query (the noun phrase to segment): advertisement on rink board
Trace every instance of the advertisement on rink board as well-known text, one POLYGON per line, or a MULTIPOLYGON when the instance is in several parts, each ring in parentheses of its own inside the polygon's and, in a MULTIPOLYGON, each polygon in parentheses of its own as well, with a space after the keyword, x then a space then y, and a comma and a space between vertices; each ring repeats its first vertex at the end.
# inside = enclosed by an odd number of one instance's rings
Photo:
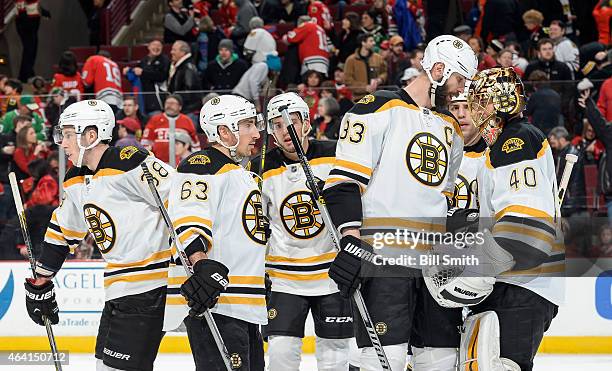
MULTIPOLYGON (((66 262, 54 280, 59 311, 60 323, 53 328, 57 336, 96 336, 99 324, 99 320, 104 304, 104 292, 103 275, 105 263, 101 262, 66 262)), ((0 336, 41 336, 41 327, 33 323, 28 316, 25 305, 24 279, 31 276, 30 265, 26 262, 0 262, 0 336)))
MULTIPOLYGON (((60 323, 53 328, 57 336, 96 336, 99 320, 104 303, 103 275, 105 262, 66 262, 54 280, 58 304, 60 309, 60 323)), ((546 335, 554 337, 579 337, 583 336, 612 338, 612 270, 599 272, 595 277, 576 277, 566 278, 566 305, 559 307, 559 312, 546 335)), ((30 276, 30 268, 28 262, 0 262, 0 337, 37 337, 44 336, 43 328, 33 323, 28 316, 25 308, 24 279, 30 276)), ((307 322, 306 336, 315 335, 311 320, 307 322)))

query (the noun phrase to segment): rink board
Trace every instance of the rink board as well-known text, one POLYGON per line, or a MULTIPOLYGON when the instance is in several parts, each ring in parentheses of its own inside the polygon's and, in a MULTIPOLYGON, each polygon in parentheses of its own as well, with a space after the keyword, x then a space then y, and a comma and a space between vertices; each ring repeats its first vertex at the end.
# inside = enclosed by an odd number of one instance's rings
MULTIPOLYGON (((545 353, 612 353, 612 270, 607 275, 603 273, 596 278, 566 278, 566 304, 560 307, 559 312, 547 334, 539 351, 545 353)), ((67 262, 55 279, 56 292, 60 313, 60 323, 53 327, 60 349, 89 353, 93 351, 100 316, 104 303, 103 274, 104 262, 67 262)), ((37 350, 49 348, 44 329, 33 323, 26 314, 23 281, 30 274, 29 265, 25 262, 0 262, 0 350, 37 350)), ((166 335, 162 343, 161 351, 171 353, 189 352, 189 346, 185 334, 171 333, 166 335)), ((314 331, 311 321, 306 325, 306 335, 303 346, 304 353, 314 353, 314 331)))

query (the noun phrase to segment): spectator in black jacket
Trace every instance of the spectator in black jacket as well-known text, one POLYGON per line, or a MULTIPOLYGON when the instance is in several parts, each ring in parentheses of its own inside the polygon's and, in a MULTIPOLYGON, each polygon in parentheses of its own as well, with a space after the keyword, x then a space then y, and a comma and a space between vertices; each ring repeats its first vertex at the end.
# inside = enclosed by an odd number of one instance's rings
POLYGON ((307 4, 299 0, 279 0, 279 4, 275 5, 275 14, 273 18, 275 22, 288 22, 297 23, 297 19, 301 16, 307 14, 307 4))
POLYGON ((179 40, 174 43, 171 50, 172 65, 170 67, 168 82, 168 92, 180 95, 183 100, 182 112, 186 114, 192 114, 199 110, 201 103, 201 84, 200 77, 195 66, 192 61, 189 45, 184 41, 179 40))
POLYGON ((484 9, 484 15, 482 19, 482 27, 480 37, 485 41, 491 39, 516 40, 519 32, 522 28, 522 23, 520 7, 518 0, 487 0, 484 9))
MULTIPOLYGON (((163 106, 163 86, 167 79, 170 66, 170 60, 166 55, 162 54, 163 45, 160 39, 153 39, 148 43, 147 47, 149 54, 140 61, 139 66, 132 69, 135 75, 139 77, 142 85, 142 91, 144 93, 144 111, 149 115, 160 113, 163 106)), ((125 67, 122 73, 127 74, 130 69, 129 67, 125 67)))
POLYGON ((234 51, 234 45, 232 40, 224 39, 219 44, 219 55, 213 60, 209 62, 205 72, 205 85, 207 89, 219 91, 231 91, 238 83, 243 74, 248 70, 249 66, 247 62, 239 58, 234 51))
POLYGON ((195 37, 193 30, 196 25, 193 16, 195 11, 191 10, 187 11, 183 6, 183 0, 167 0, 169 10, 164 19, 164 43, 169 44, 178 40, 182 40, 190 42, 195 41, 195 37))
POLYGON ((354 12, 347 12, 341 22, 341 26, 342 28, 334 43, 336 47, 336 64, 344 64, 347 58, 351 55, 358 49, 360 45, 357 40, 358 37, 361 32, 361 20, 359 15, 354 12))
POLYGON ((612 190, 610 186, 612 178, 612 125, 608 125, 604 117, 599 110, 596 104, 591 97, 591 89, 587 89, 580 92, 578 100, 578 105, 585 110, 586 117, 596 133, 596 137, 601 141, 605 147, 606 167, 599 170, 604 172, 604 174, 599 174, 604 184, 600 184, 605 197, 609 221, 612 222, 612 190))
POLYGON ((554 51, 554 43, 549 39, 541 39, 537 45, 538 60, 529 63, 525 71, 526 80, 531 80, 531 73, 537 70, 545 72, 550 81, 563 81, 572 80, 572 72, 566 64, 555 60, 554 51))
POLYGON ((526 110, 526 115, 530 117, 532 123, 537 127, 546 135, 555 127, 560 125, 561 113, 561 96, 555 90, 551 89, 547 76, 543 71, 537 70, 532 73, 530 77, 533 82, 533 86, 536 90, 528 99, 526 110))

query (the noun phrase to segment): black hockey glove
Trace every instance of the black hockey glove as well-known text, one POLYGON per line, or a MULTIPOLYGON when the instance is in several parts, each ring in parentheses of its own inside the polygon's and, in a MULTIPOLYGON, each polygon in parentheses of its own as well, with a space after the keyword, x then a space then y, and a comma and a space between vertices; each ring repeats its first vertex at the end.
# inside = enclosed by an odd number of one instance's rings
POLYGON ((358 238, 351 236, 345 236, 340 240, 341 250, 337 255, 335 259, 330 266, 329 273, 330 278, 335 281, 343 297, 348 298, 357 290, 364 277, 361 273, 364 266, 371 265, 374 257, 373 247, 358 238))
POLYGON ((56 301, 55 294, 54 285, 52 281, 48 281, 42 285, 38 286, 33 285, 34 280, 29 278, 28 278, 24 284, 26 292, 26 308, 29 315, 32 320, 43 327, 45 324, 42 317, 45 316, 50 320, 51 324, 57 324, 59 321, 59 309, 56 301))
POLYGON ((456 207, 449 209, 447 213, 446 228, 447 231, 452 233, 463 232, 470 232, 475 233, 478 231, 479 215, 479 211, 476 209, 463 209, 456 207))
POLYGON ((227 267, 221 263, 217 261, 209 259, 204 259, 196 262, 194 266, 194 274, 183 283, 180 290, 181 295, 185 297, 190 308, 189 315, 193 317, 198 317, 207 309, 214 307, 220 295, 226 288, 229 283, 228 276, 229 271, 227 267))

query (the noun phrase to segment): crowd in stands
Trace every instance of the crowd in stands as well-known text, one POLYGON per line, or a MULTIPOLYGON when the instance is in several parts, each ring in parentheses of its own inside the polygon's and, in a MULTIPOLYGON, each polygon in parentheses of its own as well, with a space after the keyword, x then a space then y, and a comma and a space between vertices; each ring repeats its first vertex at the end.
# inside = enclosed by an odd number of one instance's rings
MULTIPOLYGON (((525 116, 549 138, 560 178, 567 152, 580 155, 562 210, 564 218, 605 215, 612 209, 612 162, 608 153, 612 151, 612 101, 612 51, 609 47, 612 1, 598 1, 585 11, 585 3, 561 1, 475 0, 470 1, 364 0, 343 1, 325 0, 168 0, 162 37, 150 39, 140 60, 119 60, 105 47, 82 60, 69 49, 59 56, 54 76, 30 78, 26 81, 0 75, 0 187, 0 241, 19 240, 7 177, 8 171, 15 171, 23 186, 29 209, 51 210, 57 200, 57 147, 50 142, 51 130, 65 106, 89 96, 106 101, 116 112, 117 123, 114 139, 116 145, 134 145, 151 150, 158 158, 174 164, 207 144, 197 121, 201 105, 218 94, 234 93, 254 102, 260 112, 268 98, 281 91, 295 91, 309 104, 315 138, 337 139, 342 116, 357 100, 379 89, 393 90, 407 85, 422 72, 421 62, 427 40, 444 33, 454 34, 470 45, 478 57, 479 70, 496 66, 511 67, 523 78, 529 95, 525 116), (171 121, 176 129, 174 158, 170 158, 169 131, 171 121), (591 21, 578 20, 575 14, 582 14, 591 21)), ((601 241, 612 240, 611 229, 601 229, 601 241)), ((20 255, 22 244, 12 242, 17 247, 8 258, 20 255)))

